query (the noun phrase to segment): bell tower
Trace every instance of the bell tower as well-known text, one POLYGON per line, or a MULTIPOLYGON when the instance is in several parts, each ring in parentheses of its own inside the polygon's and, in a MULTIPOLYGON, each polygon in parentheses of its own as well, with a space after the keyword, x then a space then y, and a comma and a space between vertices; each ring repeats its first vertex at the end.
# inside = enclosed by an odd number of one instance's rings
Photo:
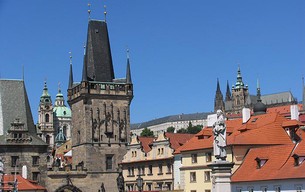
POLYGON ((40 100, 38 112, 39 117, 38 118, 38 127, 40 130, 41 134, 41 138, 49 145, 49 149, 51 149, 53 147, 54 143, 54 137, 53 118, 53 107, 51 97, 49 94, 47 84, 45 80, 44 85, 43 92, 40 98, 40 100))
MULTIPOLYGON (((107 25, 106 21, 90 20, 88 26, 88 31, 83 64, 82 79, 80 83, 73 82, 72 65, 70 65, 70 73, 68 91, 68 102, 72 111, 72 140, 73 166, 81 163, 88 172, 94 172, 101 179, 109 180, 109 183, 115 181, 118 175, 118 165, 122 160, 126 152, 126 146, 129 141, 130 127, 130 106, 133 96, 133 85, 131 79, 129 56, 127 60, 126 78, 115 79, 112 61, 107 25)), ((106 190, 115 191, 110 187, 117 187, 105 185, 106 190)))

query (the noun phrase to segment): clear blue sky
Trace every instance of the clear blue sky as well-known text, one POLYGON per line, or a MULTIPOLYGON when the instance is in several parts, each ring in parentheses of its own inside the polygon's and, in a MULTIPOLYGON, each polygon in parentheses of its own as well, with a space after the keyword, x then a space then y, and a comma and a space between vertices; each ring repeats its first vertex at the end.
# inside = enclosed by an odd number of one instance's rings
MULTIPOLYGON (((134 85, 134 98, 131 105, 131 123, 141 122, 169 115, 183 113, 208 112, 213 110, 217 76, 220 81, 223 94, 225 94, 226 80, 231 85, 236 82, 236 76, 238 64, 240 65, 244 83, 249 85, 250 93, 256 94, 256 78, 260 79, 262 94, 281 92, 290 90, 300 101, 302 96, 302 76, 305 72, 305 0, 258 0, 254 1, 236 0, 194 0, 190 1, 174 0, 156 0, 152 1, 134 0, 115 0, 111 1, 91 0, 91 18, 104 20, 104 11, 103 4, 107 5, 107 17, 115 74, 117 78, 125 77, 126 69, 126 51, 127 45, 130 50, 132 77, 134 85)), ((72 51, 73 59, 74 81, 80 81, 83 61, 83 44, 86 38, 88 19, 86 0, 17 0, 0 0, 0 66, 1 79, 22 79, 22 64, 25 68, 25 80, 35 122, 37 121, 37 110, 45 78, 54 102, 57 91, 57 85, 60 81, 65 96, 68 81, 69 59, 68 51, 72 51)))

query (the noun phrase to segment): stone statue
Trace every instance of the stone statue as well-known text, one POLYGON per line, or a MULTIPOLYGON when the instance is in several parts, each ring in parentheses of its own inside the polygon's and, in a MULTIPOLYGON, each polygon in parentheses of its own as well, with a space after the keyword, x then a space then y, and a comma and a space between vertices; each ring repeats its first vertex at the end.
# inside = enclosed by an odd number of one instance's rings
POLYGON ((124 192, 125 191, 124 188, 124 178, 121 171, 120 173, 119 171, 119 176, 117 178, 117 183, 118 191, 120 192, 124 192))
POLYGON ((224 160, 225 162, 227 154, 226 153, 226 130, 225 119, 222 111, 221 110, 217 110, 217 121, 214 123, 213 128, 214 140, 213 147, 214 151, 214 155, 217 160, 224 160))

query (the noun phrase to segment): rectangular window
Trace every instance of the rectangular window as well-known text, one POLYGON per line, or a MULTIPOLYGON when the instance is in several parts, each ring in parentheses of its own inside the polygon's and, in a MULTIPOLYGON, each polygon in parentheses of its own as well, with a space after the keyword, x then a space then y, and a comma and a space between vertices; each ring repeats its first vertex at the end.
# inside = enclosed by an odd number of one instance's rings
POLYGON ((302 186, 296 186, 296 192, 302 192, 302 186))
POLYGON ((205 190, 205 192, 211 192, 211 190, 205 190))
POLYGON ((138 166, 138 175, 142 175, 141 170, 140 166, 139 168, 138 166))
POLYGON ((267 192, 267 188, 268 187, 264 186, 262 188, 261 186, 261 191, 263 192, 267 192))
POLYGON ((191 192, 198 192, 195 190, 191 190, 191 192))
POLYGON ((39 156, 32 156, 32 165, 34 166, 38 166, 39 164, 39 156))
POLYGON ((128 176, 131 176, 132 175, 131 170, 130 166, 129 168, 128 166, 128 176))
POLYGON ((145 175, 145 167, 143 166, 141 167, 142 171, 142 175, 145 175))
POLYGON ((212 155, 209 151, 207 154, 206 152, 206 162, 211 162, 212 160, 212 155))
POLYGON ((153 169, 152 165, 149 165, 149 173, 147 174, 152 175, 153 171, 151 170, 153 169))
POLYGON ((150 183, 148 183, 147 186, 148 191, 151 191, 152 189, 152 184, 150 183))
POLYGON ((192 163, 197 163, 197 154, 191 154, 192 163))
POLYGON ((204 181, 209 182, 211 178, 210 171, 205 171, 204 174, 204 181))
POLYGON ((167 189, 167 190, 171 190, 171 183, 166 183, 167 189))
POLYGON ((242 188, 238 187, 236 188, 236 192, 242 192, 242 188))
POLYGON ((134 176, 134 167, 132 167, 131 170, 132 176, 134 176))
POLYGON ((19 156, 11 156, 11 166, 13 167, 18 166, 19 156))
POLYGON ((159 166, 159 173, 157 174, 163 174, 163 168, 162 164, 157 165, 159 166))
POLYGON ((39 172, 32 172, 32 180, 37 181, 39 181, 39 174, 40 176, 39 172))
POLYGON ((281 187, 280 186, 276 186, 274 187, 275 191, 276 192, 281 192, 281 187))
POLYGON ((196 172, 190 172, 190 182, 196 182, 196 172))
POLYGON ((254 191, 253 187, 248 187, 248 192, 254 192, 254 191))
POLYGON ((167 173, 171 173, 171 164, 169 162, 167 165, 167 173))
POLYGON ((112 163, 113 165, 113 155, 106 155, 106 170, 112 170, 113 166, 112 163))

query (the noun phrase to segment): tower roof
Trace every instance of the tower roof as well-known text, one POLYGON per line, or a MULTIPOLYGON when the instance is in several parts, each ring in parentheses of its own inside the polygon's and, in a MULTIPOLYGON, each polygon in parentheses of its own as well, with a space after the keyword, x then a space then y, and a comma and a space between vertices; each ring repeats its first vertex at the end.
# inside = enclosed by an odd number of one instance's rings
POLYGON ((53 102, 51 101, 51 97, 49 93, 48 92, 47 84, 45 80, 44 85, 43 92, 40 98, 40 102, 49 103, 53 102))
POLYGON ((110 45, 109 41, 107 25, 105 21, 90 20, 88 26, 86 49, 84 60, 83 79, 81 80, 86 81, 112 82, 114 78, 114 73, 110 45))
POLYGON ((130 67, 130 63, 129 56, 127 58, 127 63, 126 78, 126 83, 128 84, 132 84, 131 73, 130 67))
POLYGON ((240 68, 238 65, 237 79, 237 81, 235 85, 235 88, 244 88, 244 84, 242 80, 242 77, 240 68))

